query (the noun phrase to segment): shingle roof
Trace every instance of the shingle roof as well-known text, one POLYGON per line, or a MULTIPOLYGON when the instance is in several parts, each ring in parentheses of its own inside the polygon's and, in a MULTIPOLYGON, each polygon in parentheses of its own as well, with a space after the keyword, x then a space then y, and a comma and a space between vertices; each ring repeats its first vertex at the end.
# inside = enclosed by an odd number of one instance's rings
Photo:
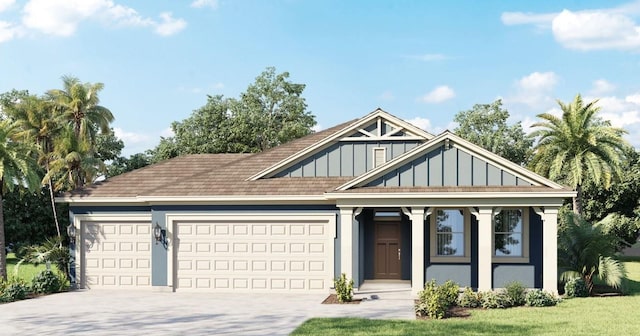
POLYGON ((84 188, 67 193, 72 197, 124 197, 147 196, 215 196, 238 195, 320 195, 348 181, 349 177, 302 178, 278 178, 247 181, 250 176, 281 161, 286 158, 343 129, 355 121, 353 120, 270 149, 260 153, 224 154, 198 154, 181 156, 98 182, 84 188))

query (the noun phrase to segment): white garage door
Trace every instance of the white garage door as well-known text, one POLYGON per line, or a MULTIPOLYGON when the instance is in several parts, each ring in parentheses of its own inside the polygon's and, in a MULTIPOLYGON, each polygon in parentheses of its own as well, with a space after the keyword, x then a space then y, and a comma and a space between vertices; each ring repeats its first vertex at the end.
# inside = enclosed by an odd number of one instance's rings
POLYGON ((83 288, 137 288, 150 286, 151 272, 151 222, 82 222, 81 251, 81 268, 83 273, 80 280, 83 288))
POLYGON ((177 290, 232 291, 302 291, 327 290, 332 286, 333 270, 333 241, 336 223, 326 216, 322 219, 289 216, 270 220, 263 217, 253 218, 242 217, 238 218, 191 220, 178 220, 174 222, 174 247, 176 252, 174 285, 177 290))

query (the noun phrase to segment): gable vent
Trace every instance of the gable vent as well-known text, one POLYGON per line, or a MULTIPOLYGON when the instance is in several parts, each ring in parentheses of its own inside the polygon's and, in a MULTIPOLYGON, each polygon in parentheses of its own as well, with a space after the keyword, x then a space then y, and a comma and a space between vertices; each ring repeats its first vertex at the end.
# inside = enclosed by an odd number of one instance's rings
POLYGON ((382 147, 378 147, 380 148, 373 148, 373 164, 374 168, 380 166, 386 162, 386 148, 382 147))

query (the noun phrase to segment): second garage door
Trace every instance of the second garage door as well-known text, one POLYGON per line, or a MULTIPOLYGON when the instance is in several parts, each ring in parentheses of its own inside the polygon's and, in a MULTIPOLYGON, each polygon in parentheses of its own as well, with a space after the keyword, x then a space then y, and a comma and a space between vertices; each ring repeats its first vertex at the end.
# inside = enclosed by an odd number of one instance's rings
POLYGON ((219 218, 215 217, 173 221, 174 251, 174 286, 176 290, 209 291, 320 291, 328 290, 332 284, 333 272, 333 243, 335 228, 331 217, 284 216, 272 219, 261 217, 238 217, 219 218))

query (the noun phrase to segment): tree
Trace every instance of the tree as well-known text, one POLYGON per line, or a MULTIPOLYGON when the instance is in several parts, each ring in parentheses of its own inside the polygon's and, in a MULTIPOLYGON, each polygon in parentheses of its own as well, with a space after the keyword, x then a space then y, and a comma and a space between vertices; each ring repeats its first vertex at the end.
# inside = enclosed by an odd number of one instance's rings
POLYGON ((6 270, 5 231, 4 228, 3 197, 5 193, 12 190, 17 186, 25 186, 32 190, 36 188, 39 184, 39 178, 34 170, 35 164, 31 155, 32 148, 27 144, 16 140, 19 129, 15 124, 8 120, 0 121, 0 224, 0 275, 5 281, 7 277, 6 270))
POLYGON ((573 211, 582 214, 582 185, 589 179, 599 186, 609 189, 612 179, 617 178, 621 175, 621 163, 624 159, 624 152, 628 145, 621 137, 627 132, 620 128, 612 127, 609 121, 604 121, 596 116, 600 108, 596 106, 597 100, 584 104, 579 93, 570 104, 558 103, 562 111, 561 119, 547 112, 537 116, 544 121, 535 123, 531 127, 540 127, 531 135, 539 137, 535 150, 535 154, 530 164, 531 168, 536 172, 572 187, 577 191, 577 196, 573 200, 573 211))
POLYGON ((100 105, 98 94, 105 86, 101 83, 82 83, 78 78, 70 76, 62 76, 63 90, 55 89, 48 91, 48 95, 62 113, 62 118, 70 122, 73 126, 74 134, 81 139, 93 142, 99 129, 103 134, 109 132, 109 125, 114 119, 110 110, 100 105))
POLYGON ((302 95, 306 85, 288 82, 289 72, 275 74, 275 67, 269 67, 257 77, 255 83, 251 84, 232 110, 234 120, 232 134, 232 152, 252 152, 263 151, 294 139, 302 137, 312 133, 312 127, 316 124, 315 117, 307 110, 307 105, 302 95))
POLYGON ((121 152, 124 147, 124 142, 115 135, 113 128, 110 128, 108 132, 101 134, 96 135, 96 140, 94 148, 94 156, 99 160, 103 162, 111 161, 115 160, 120 157, 121 152))
POLYGON ((129 158, 121 157, 116 158, 112 163, 107 166, 107 172, 106 176, 107 178, 115 176, 147 166, 151 164, 151 157, 144 153, 137 153, 130 156, 129 158))
POLYGON ((624 278, 626 274, 623 264, 612 257, 615 252, 616 244, 616 239, 603 233, 599 225, 592 225, 579 215, 568 211, 563 219, 564 223, 559 231, 558 240, 558 265, 561 272, 561 280, 564 282, 577 277, 583 278, 590 294, 593 294, 594 282, 596 277, 610 286, 617 288, 621 287, 624 278))
POLYGON ((515 163, 522 165, 526 164, 529 159, 533 142, 533 138, 524 132, 520 122, 510 126, 506 123, 510 113, 502 107, 502 101, 499 99, 490 104, 475 104, 472 109, 457 113, 453 120, 459 124, 453 131, 459 136, 494 153, 499 155, 515 163))

